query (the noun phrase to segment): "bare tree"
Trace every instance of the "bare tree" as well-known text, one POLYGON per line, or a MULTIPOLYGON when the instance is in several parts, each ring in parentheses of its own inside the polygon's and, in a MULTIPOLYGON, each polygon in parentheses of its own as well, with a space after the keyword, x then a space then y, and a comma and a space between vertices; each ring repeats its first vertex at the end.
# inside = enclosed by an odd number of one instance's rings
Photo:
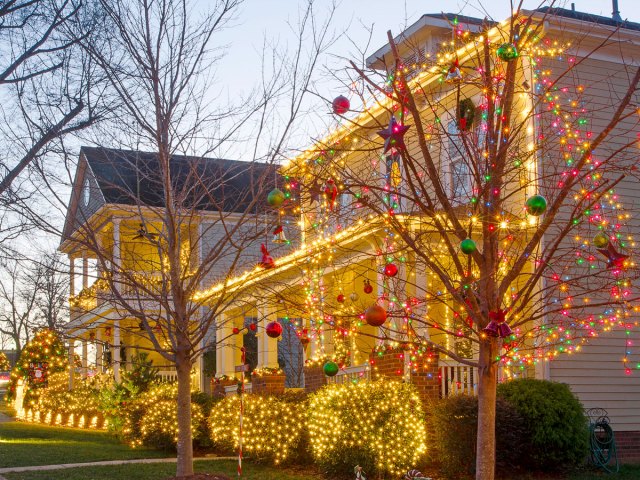
POLYGON ((319 24, 310 1, 302 11, 297 42, 290 56, 283 50, 273 52, 273 63, 265 65, 263 84, 237 105, 225 105, 214 110, 205 101, 206 94, 213 87, 211 69, 220 63, 223 46, 216 43, 220 31, 229 26, 241 2, 237 0, 217 0, 196 20, 193 1, 104 0, 99 3, 108 20, 103 24, 78 24, 80 42, 108 80, 111 94, 117 99, 119 120, 116 127, 128 137, 128 148, 146 149, 151 153, 97 150, 93 153, 103 158, 101 165, 111 173, 101 179, 125 207, 129 231, 122 225, 120 233, 137 242, 118 244, 122 251, 100 240, 103 233, 88 223, 78 225, 68 241, 95 257, 108 293, 98 294, 116 306, 119 314, 136 320, 135 334, 146 337, 155 351, 176 367, 178 382, 178 477, 193 473, 190 392, 192 365, 200 353, 211 346, 202 343, 235 299, 233 293, 227 293, 227 285, 242 266, 257 262, 259 241, 275 218, 262 207, 270 185, 274 185, 276 173, 275 161, 284 155, 294 122, 300 114, 318 57, 328 45, 328 20, 319 24), (255 161, 235 162, 204 158, 212 152, 225 151, 236 141, 241 141, 248 128, 251 132, 255 161), (214 300, 197 292, 213 281, 220 283, 214 300), (277 103, 288 105, 285 116, 274 117, 277 103), (105 39, 99 32, 106 28, 115 34, 105 39))
POLYGON ((96 13, 92 0, 10 0, 0 3, 0 46, 3 54, 0 63, 0 90, 5 100, 0 107, 0 131, 2 138, 2 154, 0 158, 0 232, 2 239, 0 246, 8 257, 14 255, 10 243, 20 235, 35 228, 30 215, 39 209, 33 207, 39 197, 39 179, 49 169, 47 155, 58 150, 60 141, 67 136, 81 131, 96 122, 104 113, 99 103, 101 89, 90 61, 78 46, 78 40, 69 35, 68 27, 80 17, 96 13))
POLYGON ((0 315, 0 332, 10 338, 18 352, 22 351, 22 346, 29 341, 31 330, 35 323, 35 307, 37 296, 37 291, 24 281, 23 268, 21 262, 14 260, 8 260, 2 267, 2 281, 0 281, 0 302, 2 302, 2 311, 0 315))
POLYGON ((58 253, 44 254, 40 259, 33 262, 34 266, 33 270, 27 273, 27 279, 37 293, 35 304, 37 310, 36 319, 39 325, 55 331, 60 331, 62 325, 68 321, 69 317, 68 301, 69 293, 68 268, 58 253))
POLYGON ((614 193, 633 172, 631 151, 636 148, 638 69, 621 63, 594 78, 593 52, 616 50, 613 30, 604 39, 564 38, 568 44, 540 41, 541 27, 551 9, 528 14, 517 8, 511 20, 499 25, 487 21, 470 33, 450 19, 454 41, 431 60, 409 44, 398 45, 389 31, 389 50, 372 69, 354 63, 345 85, 356 84, 364 110, 358 115, 346 114, 348 107, 333 107, 347 125, 290 166, 286 173, 301 182, 300 198, 307 238, 333 239, 324 247, 333 253, 316 268, 339 270, 358 262, 360 278, 381 278, 376 302, 382 309, 365 315, 308 288, 307 310, 340 332, 350 332, 357 316, 382 329, 361 328, 358 336, 378 339, 410 350, 416 368, 434 352, 477 369, 479 398, 476 479, 493 480, 495 467, 495 402, 499 366, 510 359, 529 366, 583 342, 599 328, 593 317, 618 308, 615 322, 624 320, 636 295, 631 288, 631 263, 626 252, 629 228, 614 193), (589 81, 607 86, 607 107, 587 90, 589 81), (571 60, 568 64, 558 60, 559 52, 571 60), (625 78, 620 85, 613 78, 625 78))

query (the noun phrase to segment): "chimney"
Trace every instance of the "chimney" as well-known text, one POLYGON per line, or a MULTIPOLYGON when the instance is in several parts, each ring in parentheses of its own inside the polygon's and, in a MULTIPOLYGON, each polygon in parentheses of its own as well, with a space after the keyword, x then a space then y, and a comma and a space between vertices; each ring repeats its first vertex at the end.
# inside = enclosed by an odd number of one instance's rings
POLYGON ((617 22, 622 23, 623 21, 620 15, 620 13, 618 5, 618 0, 612 0, 613 11, 612 14, 612 19, 617 22))
POLYGON ((571 4, 571 8, 572 12, 575 12, 575 4, 573 1, 571 4))

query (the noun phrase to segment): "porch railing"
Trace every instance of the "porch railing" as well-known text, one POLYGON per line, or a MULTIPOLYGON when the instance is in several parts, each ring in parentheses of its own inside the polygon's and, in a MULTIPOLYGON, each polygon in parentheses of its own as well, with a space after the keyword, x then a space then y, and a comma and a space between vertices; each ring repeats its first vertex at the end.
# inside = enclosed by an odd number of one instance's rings
POLYGON ((476 368, 450 361, 440 360, 439 365, 440 397, 445 398, 451 396, 463 394, 470 395, 477 395, 477 386, 478 373, 476 368))
POLYGON ((338 374, 333 377, 328 378, 328 383, 338 384, 355 383, 362 381, 369 381, 371 378, 371 374, 369 366, 370 365, 365 364, 361 365, 351 366, 339 370, 338 374))

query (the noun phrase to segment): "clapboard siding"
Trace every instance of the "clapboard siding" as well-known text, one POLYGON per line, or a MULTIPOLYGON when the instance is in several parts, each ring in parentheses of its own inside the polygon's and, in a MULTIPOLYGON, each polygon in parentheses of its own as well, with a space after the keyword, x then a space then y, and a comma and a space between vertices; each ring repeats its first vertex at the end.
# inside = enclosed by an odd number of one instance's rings
MULTIPOLYGON (((627 337, 624 331, 613 331, 592 340, 580 353, 562 356, 550 363, 550 375, 552 380, 568 384, 582 402, 585 408, 601 407, 607 410, 614 429, 620 431, 640 431, 640 376, 636 370, 627 376, 622 360, 624 354, 627 337)), ((637 363, 640 359, 640 333, 634 331, 630 338, 633 342, 631 359, 637 363)))
MULTIPOLYGON (((631 375, 627 375, 622 361, 625 355, 627 337, 624 330, 616 329, 589 341, 578 353, 560 356, 550 364, 550 379, 568 384, 587 409, 598 407, 607 409, 614 431, 640 431, 640 372, 634 366, 640 362, 640 334, 636 329, 631 335, 632 345, 630 358, 632 370, 631 375)), ((574 87, 581 84, 586 89, 581 101, 587 111, 584 115, 594 138, 606 127, 628 87, 629 78, 635 73, 627 74, 626 67, 618 63, 592 59, 587 59, 572 70, 566 78, 560 81, 560 86, 574 87)), ((625 145, 637 141, 637 116, 634 115, 616 128, 610 137, 593 152, 594 159, 609 162, 606 171, 609 178, 617 178, 624 169, 638 162, 637 146, 633 146, 620 153, 613 153, 625 145)), ((634 213, 636 205, 640 205, 640 189, 636 178, 628 176, 614 188, 620 198, 620 202, 632 215, 622 233, 631 234, 637 239, 640 234, 640 216, 634 213)), ((566 62, 546 59, 544 67, 556 71, 566 70, 566 62)), ((551 115, 543 113, 540 121, 542 125, 551 120, 551 115)), ((543 187, 552 197, 555 184, 548 184, 543 187)), ((568 239, 561 248, 571 248, 572 239, 568 239)), ((637 104, 638 96, 631 102, 637 104)))

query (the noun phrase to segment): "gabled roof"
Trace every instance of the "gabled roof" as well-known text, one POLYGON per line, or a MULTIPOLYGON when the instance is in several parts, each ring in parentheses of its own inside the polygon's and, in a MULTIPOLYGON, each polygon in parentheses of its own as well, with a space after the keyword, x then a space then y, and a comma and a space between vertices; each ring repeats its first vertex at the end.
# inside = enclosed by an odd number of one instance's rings
MULTIPOLYGON (((159 160, 156 153, 96 147, 81 147, 80 158, 66 215, 65 224, 61 240, 62 245, 79 225, 84 223, 103 206, 128 206, 161 208, 165 206, 159 160), (87 181, 90 188, 90 202, 81 206, 82 190, 87 181)), ((256 197, 265 197, 277 184, 277 165, 261 163, 178 155, 173 155, 169 161, 173 185, 172 189, 181 207, 204 211, 235 213, 258 213, 266 209, 266 202, 256 197)))
MULTIPOLYGON (((277 166, 261 163, 177 155, 173 155, 170 161, 170 168, 174 192, 184 196, 183 202, 189 207, 205 210, 243 213, 250 206, 255 194, 266 192, 275 186, 277 166)), ((82 147, 81 152, 96 180, 106 204, 135 205, 154 207, 164 207, 163 188, 158 155, 154 153, 96 147, 82 147)))

